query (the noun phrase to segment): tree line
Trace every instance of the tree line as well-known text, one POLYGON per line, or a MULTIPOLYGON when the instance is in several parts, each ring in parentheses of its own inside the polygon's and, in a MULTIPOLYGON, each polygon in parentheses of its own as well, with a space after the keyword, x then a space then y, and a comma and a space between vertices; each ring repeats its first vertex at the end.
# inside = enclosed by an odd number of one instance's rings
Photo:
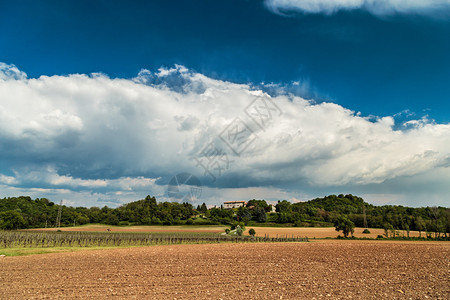
MULTIPOLYGON (((91 223, 99 223, 111 225, 179 225, 183 224, 202 225, 208 225, 242 223, 246 225, 298 226, 302 227, 311 226, 318 227, 333 226, 344 217, 358 227, 381 228, 388 230, 402 230, 408 232, 412 230, 447 236, 450 232, 450 208, 442 207, 423 207, 417 208, 395 205, 376 206, 366 202, 361 198, 350 194, 346 195, 332 195, 303 202, 292 203, 286 200, 278 201, 274 207, 263 200, 252 199, 247 202, 246 206, 233 209, 225 209, 221 206, 208 209, 205 203, 196 207, 188 203, 162 202, 158 203, 155 197, 148 196, 144 199, 125 204, 117 208, 101 207, 72 207, 63 205, 61 212, 61 226, 81 225, 91 223)), ((0 229, 56 227, 55 221, 58 214, 59 206, 45 198, 32 199, 27 196, 0 198, 0 229)))

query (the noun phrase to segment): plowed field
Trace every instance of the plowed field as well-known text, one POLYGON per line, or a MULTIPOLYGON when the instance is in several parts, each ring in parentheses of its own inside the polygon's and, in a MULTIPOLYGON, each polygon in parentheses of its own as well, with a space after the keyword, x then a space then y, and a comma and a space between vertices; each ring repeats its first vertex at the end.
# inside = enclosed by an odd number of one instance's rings
POLYGON ((321 242, 299 243, 179 245, 47 254, 22 257, 0 257, 0 297, 4 299, 55 298, 101 299, 106 298, 177 299, 303 299, 326 298, 330 299, 349 298, 366 299, 370 298, 401 299, 450 298, 450 243, 326 240, 321 242))

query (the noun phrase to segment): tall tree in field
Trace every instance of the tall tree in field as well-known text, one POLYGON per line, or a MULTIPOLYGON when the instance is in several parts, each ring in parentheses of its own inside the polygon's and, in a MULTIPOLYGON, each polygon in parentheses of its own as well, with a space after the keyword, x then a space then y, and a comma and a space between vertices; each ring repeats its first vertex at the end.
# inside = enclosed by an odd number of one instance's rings
POLYGON ((350 233, 353 235, 354 231, 355 224, 345 216, 339 216, 335 222, 334 224, 335 226, 336 231, 343 231, 344 237, 347 238, 350 233))

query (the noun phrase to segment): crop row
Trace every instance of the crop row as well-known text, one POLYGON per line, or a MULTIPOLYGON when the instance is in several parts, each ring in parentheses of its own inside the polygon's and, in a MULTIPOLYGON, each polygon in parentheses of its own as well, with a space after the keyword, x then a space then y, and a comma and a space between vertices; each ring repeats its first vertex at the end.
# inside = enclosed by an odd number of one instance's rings
POLYGON ((295 237, 266 237, 231 236, 219 235, 213 236, 209 235, 189 234, 180 235, 160 234, 112 233, 108 232, 102 233, 70 232, 47 232, 9 231, 0 231, 0 248, 31 247, 82 247, 105 246, 137 246, 152 245, 175 244, 210 243, 231 242, 235 243, 244 242, 300 242, 307 241, 307 238, 295 237))

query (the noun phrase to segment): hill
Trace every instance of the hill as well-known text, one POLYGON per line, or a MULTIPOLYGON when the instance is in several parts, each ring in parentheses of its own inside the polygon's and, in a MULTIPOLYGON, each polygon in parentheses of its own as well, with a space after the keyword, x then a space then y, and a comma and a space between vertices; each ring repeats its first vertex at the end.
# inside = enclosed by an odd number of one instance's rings
MULTIPOLYGON (((446 235, 450 233, 450 209, 443 207, 426 207, 416 208, 392 205, 376 206, 368 203, 358 196, 341 194, 317 198, 304 202, 292 203, 285 200, 279 201, 276 205, 276 212, 272 212, 271 206, 264 200, 249 200, 247 206, 234 209, 212 208, 208 210, 204 204, 195 208, 189 203, 162 202, 158 203, 155 197, 148 196, 144 199, 125 204, 117 208, 101 207, 76 207, 62 206, 61 225, 66 226, 81 225, 91 223, 98 223, 112 225, 180 225, 184 224, 203 225, 231 224, 241 222, 246 225, 269 226, 331 226, 341 216, 347 217, 358 227, 381 228, 388 230, 398 230, 441 233, 446 235)), ((0 229, 36 228, 55 227, 55 222, 60 206, 45 198, 32 199, 27 196, 0 198, 0 229)))

